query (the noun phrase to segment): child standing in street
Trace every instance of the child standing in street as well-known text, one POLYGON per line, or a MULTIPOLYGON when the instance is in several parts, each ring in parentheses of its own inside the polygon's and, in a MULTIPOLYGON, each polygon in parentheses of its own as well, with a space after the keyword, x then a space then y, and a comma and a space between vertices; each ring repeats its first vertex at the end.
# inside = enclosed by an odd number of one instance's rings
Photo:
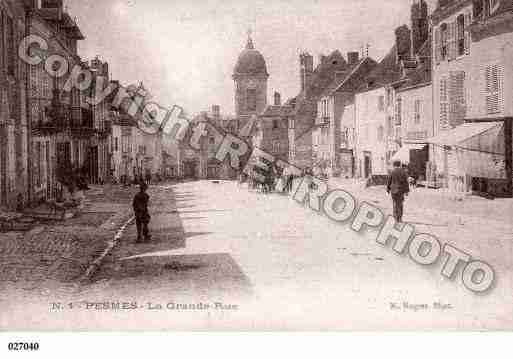
POLYGON ((137 239, 136 243, 141 243, 144 241, 148 241, 152 238, 149 234, 148 225, 150 221, 151 217, 148 210, 149 195, 146 192, 147 188, 146 184, 142 182, 140 185, 140 191, 134 196, 133 203, 133 207, 136 220, 137 232, 137 239))

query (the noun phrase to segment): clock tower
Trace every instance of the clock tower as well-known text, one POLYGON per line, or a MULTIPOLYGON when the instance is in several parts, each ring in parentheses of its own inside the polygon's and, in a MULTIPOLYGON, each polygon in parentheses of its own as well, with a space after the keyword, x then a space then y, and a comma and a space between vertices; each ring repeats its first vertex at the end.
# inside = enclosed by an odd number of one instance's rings
POLYGON ((235 85, 235 112, 238 119, 248 119, 254 115, 258 115, 263 112, 267 105, 267 86, 269 75, 267 71, 266 61, 261 53, 255 49, 250 32, 247 43, 245 48, 240 55, 234 70, 233 77, 235 85))

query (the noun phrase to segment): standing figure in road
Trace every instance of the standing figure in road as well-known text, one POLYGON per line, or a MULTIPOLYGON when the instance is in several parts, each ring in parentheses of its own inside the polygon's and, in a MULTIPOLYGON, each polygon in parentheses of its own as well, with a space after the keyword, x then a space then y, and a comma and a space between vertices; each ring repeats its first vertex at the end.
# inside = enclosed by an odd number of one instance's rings
POLYGON ((394 168, 389 177, 387 187, 387 192, 392 195, 394 217, 398 223, 402 223, 403 211, 403 207, 405 196, 409 195, 409 186, 407 173, 401 168, 401 162, 397 160, 394 164, 394 168))
POLYGON ((133 207, 136 220, 137 232, 137 239, 136 243, 140 243, 144 241, 148 241, 152 238, 149 234, 148 225, 150 221, 151 217, 148 210, 149 195, 146 192, 147 186, 144 182, 140 182, 140 191, 134 196, 133 203, 133 207))

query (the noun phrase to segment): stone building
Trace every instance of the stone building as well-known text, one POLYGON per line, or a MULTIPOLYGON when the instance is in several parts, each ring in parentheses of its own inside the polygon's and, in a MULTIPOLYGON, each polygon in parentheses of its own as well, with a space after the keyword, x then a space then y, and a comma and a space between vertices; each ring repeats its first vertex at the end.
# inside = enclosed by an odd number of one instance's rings
POLYGON ((399 149, 400 144, 401 102, 395 100, 395 94, 392 84, 400 78, 400 57, 406 53, 399 53, 398 49, 409 52, 409 47, 404 46, 398 47, 397 43, 370 73, 356 94, 354 103, 355 111, 355 126, 356 130, 355 157, 356 176, 362 178, 381 178, 387 175, 391 156, 399 149))
POLYGON ((358 52, 350 52, 347 56, 348 60, 346 69, 335 73, 333 81, 321 94, 317 102, 317 115, 315 121, 315 127, 312 134, 314 166, 314 173, 327 176, 342 176, 352 177, 354 173, 354 147, 350 145, 348 139, 350 134, 354 133, 355 126, 354 121, 354 116, 345 113, 346 109, 350 112, 355 110, 349 106, 354 103, 355 92, 362 84, 368 74, 378 64, 368 56, 360 61, 358 52))
POLYGON ((339 51, 335 51, 326 57, 322 55, 316 68, 314 69, 313 57, 309 54, 305 52, 300 54, 299 58, 300 68, 300 77, 301 91, 297 96, 287 101, 286 105, 292 107, 288 120, 289 153, 288 158, 290 163, 299 168, 310 168, 313 166, 312 135, 315 125, 315 121, 317 114, 317 101, 324 90, 332 83, 336 72, 343 71, 347 68, 347 62, 339 51))
MULTIPOLYGON (((96 183, 102 183, 110 179, 111 147, 109 141, 112 129, 112 124, 109 119, 110 104, 106 101, 102 101, 97 104, 90 104, 88 109, 92 112, 94 127, 97 131, 96 141, 91 141, 89 149, 90 159, 86 165, 89 166, 88 172, 91 174, 91 182, 96 183)), ((110 84, 109 64, 100 60, 98 56, 96 58, 90 61, 89 68, 92 74, 93 79, 90 92, 91 98, 95 98, 99 89, 103 90, 110 84)))
POLYGON ((0 207, 12 210, 24 205, 30 200, 29 183, 29 160, 28 155, 30 134, 26 116, 27 65, 19 59, 17 54, 20 41, 25 37, 27 30, 26 6, 31 5, 27 2, 15 0, 0 0, 0 207))
POLYGON ((257 116, 263 112, 267 106, 267 100, 268 80, 269 76, 265 59, 263 56, 255 47, 251 37, 248 37, 247 43, 245 48, 239 56, 232 76, 235 86, 235 93, 234 97, 235 105, 235 116, 238 122, 238 127, 243 128, 246 123, 250 120, 252 116, 257 116))
MULTIPOLYGON (((75 87, 68 88, 64 86, 72 69, 79 67, 86 71, 90 68, 80 60, 77 51, 77 43, 84 38, 77 24, 65 10, 62 0, 33 2, 28 13, 30 34, 40 36, 48 43, 48 53, 62 55, 68 66, 68 73, 61 77, 54 77, 45 70, 45 62, 30 66, 29 77, 28 115, 32 130, 32 138, 30 155, 32 164, 31 169, 31 190, 34 201, 53 199, 62 195, 62 182, 68 178, 70 170, 81 171, 83 175, 92 177, 86 165, 91 158, 90 143, 95 140, 97 129, 94 125, 94 117, 84 98, 85 94, 75 87)), ((35 49, 31 48, 31 55, 35 55, 35 49)))
POLYGON ((147 93, 142 83, 137 86, 131 86, 125 90, 121 86, 119 81, 111 81, 113 85, 117 87, 111 94, 106 101, 109 110, 106 122, 110 128, 106 142, 109 161, 109 172, 111 177, 121 183, 132 182, 140 178, 145 178, 149 175, 153 178, 164 175, 163 168, 164 163, 163 156, 164 147, 162 130, 149 133, 140 127, 145 115, 142 110, 144 106, 144 98, 137 98, 138 94, 147 93), (138 106, 132 114, 132 106, 138 106))
POLYGON ((513 93, 513 0, 456 0, 439 2, 431 17, 432 23, 433 72, 435 137, 430 139, 432 159, 435 165, 437 182, 456 192, 483 192, 496 195, 511 195, 512 189, 511 179, 512 175, 511 133, 512 129, 513 104, 511 100, 513 93))
POLYGON ((289 116, 292 110, 292 105, 281 105, 281 95, 277 91, 274 95, 274 104, 267 107, 260 115, 257 122, 256 129, 253 136, 253 147, 260 149, 280 160, 284 161, 288 161, 289 146, 288 129, 289 116))
POLYGON ((403 63, 403 73, 401 78, 395 86, 396 97, 401 100, 401 147, 397 153, 392 157, 391 162, 398 160, 404 164, 408 164, 410 172, 417 177, 420 181, 427 180, 431 183, 431 166, 428 162, 429 158, 428 138, 432 137, 434 133, 433 108, 433 90, 431 80, 431 39, 428 37, 423 46, 419 48, 413 66, 407 68, 403 63))

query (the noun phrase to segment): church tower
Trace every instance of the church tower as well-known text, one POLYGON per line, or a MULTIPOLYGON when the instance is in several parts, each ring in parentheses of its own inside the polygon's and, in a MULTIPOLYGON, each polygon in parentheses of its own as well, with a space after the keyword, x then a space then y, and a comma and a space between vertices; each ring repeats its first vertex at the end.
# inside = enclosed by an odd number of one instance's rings
POLYGON ((266 61, 261 53, 255 49, 251 36, 249 33, 246 46, 239 57, 232 76, 235 84, 235 111, 237 119, 245 119, 254 115, 258 115, 263 112, 267 105, 267 91, 269 75, 267 71, 266 61))

